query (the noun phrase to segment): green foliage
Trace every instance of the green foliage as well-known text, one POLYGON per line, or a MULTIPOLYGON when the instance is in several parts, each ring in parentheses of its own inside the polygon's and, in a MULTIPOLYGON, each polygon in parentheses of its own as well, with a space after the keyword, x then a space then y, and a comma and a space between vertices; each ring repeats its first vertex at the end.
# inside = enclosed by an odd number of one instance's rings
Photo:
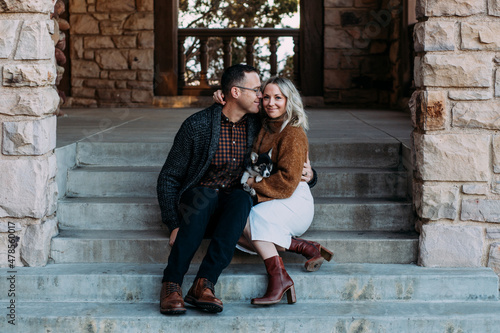
POLYGON ((180 0, 179 5, 181 17, 180 16, 181 27, 231 28, 246 27, 282 27, 281 24, 282 19, 287 16, 291 17, 297 11, 299 0, 277 0, 273 1, 259 0, 249 0, 245 1, 237 0, 180 0))
POLYGON ((280 71, 278 75, 285 77, 286 77, 293 80, 294 76, 294 57, 292 56, 288 56, 285 60, 285 64, 283 69, 280 71))
MULTIPOLYGON (((291 17, 297 12, 299 0, 276 0, 272 1, 258 0, 179 0, 179 17, 180 27, 189 28, 201 27, 206 28, 235 28, 248 27, 285 28, 282 22, 285 17, 291 17)), ((224 68, 223 59, 222 40, 218 38, 210 38, 208 43, 209 63, 209 77, 215 85, 224 68)), ((199 78, 199 64, 195 60, 199 55, 199 41, 189 37, 185 43, 187 64, 186 68, 187 84, 194 84, 199 78)), ((244 38, 232 38, 232 64, 246 62, 246 47, 244 38)), ((268 57, 263 54, 267 46, 257 42, 255 46, 255 65, 261 70, 267 67, 268 57)), ((291 62, 287 58, 284 73, 293 72, 293 68, 288 68, 291 62)))

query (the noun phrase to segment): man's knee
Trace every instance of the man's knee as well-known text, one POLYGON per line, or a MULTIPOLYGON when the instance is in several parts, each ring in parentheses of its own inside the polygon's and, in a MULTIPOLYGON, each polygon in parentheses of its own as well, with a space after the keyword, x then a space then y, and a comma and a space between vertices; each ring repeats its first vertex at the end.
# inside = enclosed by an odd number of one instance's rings
POLYGON ((218 194, 216 190, 210 188, 200 187, 196 187, 186 191, 183 195, 180 201, 184 204, 198 210, 204 210, 208 207, 217 203, 218 194))
POLYGON ((213 213, 217 204, 217 198, 218 194, 215 190, 208 188, 200 187, 196 187, 185 192, 182 197, 178 208, 184 222, 188 223, 194 218, 209 218, 213 213))
POLYGON ((253 200, 249 193, 243 190, 237 189, 232 192, 232 199, 239 204, 241 208, 247 208, 248 210, 249 211, 253 205, 253 200))
POLYGON ((242 190, 236 190, 231 193, 231 198, 228 204, 228 208, 230 208, 225 211, 231 216, 231 220, 235 228, 239 230, 240 234, 242 232, 247 222, 248 216, 253 205, 253 200, 251 196, 246 192, 242 190))

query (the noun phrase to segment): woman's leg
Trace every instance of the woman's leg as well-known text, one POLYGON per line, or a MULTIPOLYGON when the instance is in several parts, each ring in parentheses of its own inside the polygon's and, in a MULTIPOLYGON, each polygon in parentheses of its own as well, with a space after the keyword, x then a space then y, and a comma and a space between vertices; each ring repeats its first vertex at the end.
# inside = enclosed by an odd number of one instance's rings
POLYGON ((257 252, 254 247, 251 240, 251 236, 249 223, 249 219, 247 219, 247 222, 243 231, 243 232, 238 241, 238 245, 242 246, 244 248, 253 252, 257 252))
POLYGON ((278 253, 275 244, 271 242, 263 241, 252 241, 252 243, 256 251, 263 260, 265 260, 271 257, 278 256, 278 253))
MULTIPOLYGON (((258 252, 254 245, 254 243, 252 240, 250 227, 248 219, 245 227, 243 232, 238 241, 238 245, 239 245, 251 251, 256 252, 265 260, 262 254, 258 252)), ((277 255, 277 253, 273 254, 274 252, 268 244, 262 244, 261 249, 265 256, 266 257, 277 255)), ((284 252, 287 250, 281 246, 275 245, 275 249, 280 252, 284 252)), ((268 242, 262 241, 258 241, 257 242, 273 244, 268 242)))
MULTIPOLYGON (((286 292, 287 296, 288 302, 290 304, 296 302, 295 290, 293 281, 286 271, 282 260, 278 253, 277 248, 285 250, 281 247, 277 246, 272 242, 255 240, 257 241, 251 241, 255 250, 264 261, 268 275, 268 284, 266 292, 264 296, 260 298, 256 298, 252 299, 251 303, 257 305, 267 305, 279 303, 286 292)), ((251 231, 248 223, 243 232, 244 237, 248 240, 251 240, 251 231)))
POLYGON ((240 245, 241 245, 249 249, 252 249, 259 254, 260 257, 264 260, 274 256, 278 255, 278 251, 285 251, 282 247, 278 246, 271 242, 263 241, 252 241, 252 237, 251 232, 249 220, 248 220, 246 225, 243 231, 242 237, 240 237, 240 245))
POLYGON ((285 252, 287 249, 278 245, 276 245, 276 248, 278 252, 285 252))

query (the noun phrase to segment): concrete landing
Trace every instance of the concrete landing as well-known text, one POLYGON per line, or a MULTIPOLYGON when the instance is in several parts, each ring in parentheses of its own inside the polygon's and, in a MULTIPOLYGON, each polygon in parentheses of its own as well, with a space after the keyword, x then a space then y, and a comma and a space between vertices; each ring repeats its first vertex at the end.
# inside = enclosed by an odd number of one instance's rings
MULTIPOLYGON (((65 116, 58 118, 57 148, 79 141, 102 142, 171 142, 173 137, 183 120, 201 108, 172 109, 158 108, 101 108, 97 109, 64 109, 65 116)), ((409 148, 410 134, 412 130, 410 115, 402 111, 380 110, 319 109, 307 108, 310 124, 308 135, 310 142, 343 142, 347 143, 360 142, 372 143, 391 142, 401 142, 409 148)))

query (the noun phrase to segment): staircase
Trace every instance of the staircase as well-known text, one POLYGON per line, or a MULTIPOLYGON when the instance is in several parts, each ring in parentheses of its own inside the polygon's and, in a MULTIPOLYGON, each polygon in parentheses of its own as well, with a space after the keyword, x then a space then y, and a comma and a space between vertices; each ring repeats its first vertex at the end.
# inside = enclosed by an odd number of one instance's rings
MULTIPOLYGON (((168 234, 162 225, 156 198, 156 181, 167 152, 160 144, 102 143, 79 142, 77 146, 79 168, 68 171, 66 197, 59 202, 58 215, 61 230, 59 236, 53 240, 51 257, 56 264, 85 263, 166 263, 169 253, 168 234)), ((316 202, 316 217, 307 237, 335 250, 335 262, 340 263, 369 263, 408 264, 416 261, 418 237, 412 230, 411 205, 406 199, 407 176, 405 171, 398 169, 400 143, 393 143, 373 147, 372 153, 360 144, 353 147, 346 157, 329 160, 322 146, 311 144, 311 154, 319 180, 313 191, 316 202), (370 168, 354 168, 360 161, 346 161, 361 154, 376 167, 370 168), (362 152, 356 151, 358 146, 364 148, 362 152)), ((258 257, 237 253, 232 263, 260 263, 258 257)), ((285 253, 286 263, 304 262, 300 256, 285 253)), ((339 144, 332 144, 329 148, 334 157, 335 151, 344 148, 339 144)), ((199 263, 208 240, 195 258, 195 263, 199 263)))
MULTIPOLYGON (((414 232, 411 202, 407 199, 408 173, 401 167, 401 143, 395 140, 367 142, 325 140, 319 132, 310 136, 310 156, 319 178, 313 190, 315 201, 315 218, 310 230, 302 237, 319 242, 335 252, 334 262, 324 264, 318 272, 308 273, 303 270, 304 257, 289 253, 283 255, 286 267, 295 283, 298 301, 295 305, 280 304, 270 307, 258 307, 250 305, 250 299, 264 294, 266 286, 265 268, 258 258, 237 251, 229 268, 225 270, 216 286, 216 294, 224 303, 224 311, 216 315, 203 313, 190 308, 185 316, 170 317, 159 314, 159 298, 162 272, 169 254, 168 232, 162 224, 156 198, 156 179, 170 147, 169 143, 147 142, 99 142, 79 141, 76 145, 76 168, 67 171, 66 196, 59 201, 58 214, 60 234, 52 240, 50 265, 40 268, 18 268, 17 273, 17 326, 7 324, 5 316, 0 319, 0 332, 298 332, 479 332, 500 332, 500 303, 498 299, 498 277, 489 269, 446 268, 442 269, 417 267, 418 235, 414 232)), ((190 286, 209 242, 204 241, 183 284, 184 295, 190 286)), ((8 281, 1 279, 0 290, 8 290, 8 281)))

